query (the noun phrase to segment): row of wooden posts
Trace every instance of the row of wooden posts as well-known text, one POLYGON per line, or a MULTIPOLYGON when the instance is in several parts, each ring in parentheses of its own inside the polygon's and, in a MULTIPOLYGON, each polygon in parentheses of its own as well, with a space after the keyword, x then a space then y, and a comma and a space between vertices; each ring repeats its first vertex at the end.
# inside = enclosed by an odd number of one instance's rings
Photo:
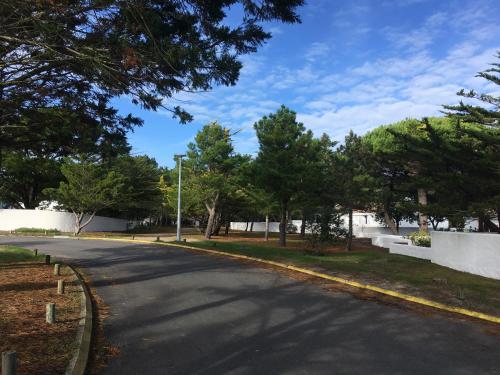
MULTIPOLYGON (((2 353, 1 357, 2 369, 2 375, 15 375, 17 371, 17 355, 15 351, 7 351, 2 353)), ((56 307, 55 303, 48 303, 46 306, 46 322, 49 324, 54 324, 56 321, 56 307)), ((61 280, 57 280, 57 293, 61 295, 65 293, 65 287, 64 280, 60 279, 61 280)), ((60 269, 61 265, 58 263, 54 263, 54 276, 60 276, 60 269)), ((51 263, 51 259, 50 255, 45 255, 45 264, 48 265, 51 263)), ((38 254, 38 249, 35 248, 33 251, 35 258, 38 254)))

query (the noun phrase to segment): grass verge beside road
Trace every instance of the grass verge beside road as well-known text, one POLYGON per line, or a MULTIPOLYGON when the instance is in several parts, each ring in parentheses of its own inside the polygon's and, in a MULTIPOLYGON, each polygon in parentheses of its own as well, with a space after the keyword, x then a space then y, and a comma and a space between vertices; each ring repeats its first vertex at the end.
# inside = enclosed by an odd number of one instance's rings
POLYGON ((63 374, 74 352, 76 334, 80 317, 80 310, 81 292, 76 284, 73 274, 66 266, 61 267, 61 276, 53 276, 53 266, 42 263, 43 255, 35 257, 33 251, 13 246, 0 246, 0 323, 0 352, 11 350, 17 351, 17 374, 63 374), (56 324, 48 324, 45 320, 46 303, 56 303, 56 324), (66 284, 65 294, 57 295, 57 279, 64 279, 66 284))
POLYGON ((321 256, 307 254, 296 249, 290 249, 266 246, 244 242, 206 241, 188 242, 189 246, 210 249, 229 253, 238 254, 284 263, 311 269, 347 279, 356 281, 428 299, 452 306, 475 310, 489 314, 500 316, 500 281, 461 272, 433 264, 429 261, 415 258, 391 254, 385 252, 369 250, 363 251, 329 253, 321 256))

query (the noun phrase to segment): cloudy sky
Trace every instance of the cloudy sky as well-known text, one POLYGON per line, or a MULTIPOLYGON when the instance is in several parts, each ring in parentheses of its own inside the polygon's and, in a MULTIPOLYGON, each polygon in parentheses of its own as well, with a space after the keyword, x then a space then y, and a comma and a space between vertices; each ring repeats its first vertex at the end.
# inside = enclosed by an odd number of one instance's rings
POLYGON ((135 154, 147 154, 155 158, 161 165, 173 166, 173 154, 183 152, 198 130, 206 123, 216 120, 225 126, 239 132, 235 138, 236 151, 253 154, 258 147, 252 125, 258 118, 275 111, 282 103, 296 111, 300 120, 319 137, 323 132, 340 141, 351 128, 360 135, 379 125, 393 122, 409 117, 421 118, 440 114, 441 105, 455 103, 459 100, 455 93, 461 88, 474 88, 481 92, 493 92, 494 87, 475 77, 476 73, 486 69, 500 49, 500 24, 496 22, 500 13, 500 2, 496 0, 437 1, 433 0, 362 0, 352 1, 310 0, 301 10, 302 24, 295 25, 267 24, 265 28, 273 33, 273 38, 255 54, 242 57, 244 67, 238 84, 233 87, 218 87, 211 92, 179 97, 169 104, 182 106, 195 116, 195 120, 187 125, 180 125, 167 111, 147 112, 133 105, 126 98, 116 99, 115 104, 124 114, 130 112, 144 119, 145 124, 129 136, 135 154))

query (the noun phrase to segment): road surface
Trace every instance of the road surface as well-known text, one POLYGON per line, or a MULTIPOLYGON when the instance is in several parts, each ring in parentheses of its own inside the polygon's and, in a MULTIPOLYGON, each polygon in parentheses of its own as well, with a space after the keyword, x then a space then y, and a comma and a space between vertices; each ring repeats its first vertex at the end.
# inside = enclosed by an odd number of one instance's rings
POLYGON ((61 239, 0 237, 0 243, 35 248, 53 256, 64 257, 81 266, 92 279, 98 293, 110 307, 111 315, 105 322, 105 333, 110 342, 120 348, 121 354, 111 360, 104 373, 109 374, 368 374, 454 374, 500 374, 500 337, 485 333, 479 325, 452 320, 441 315, 425 316, 400 308, 357 299, 347 294, 327 291, 317 286, 291 279, 275 271, 251 266, 226 258, 191 253, 174 248, 104 241, 61 239))

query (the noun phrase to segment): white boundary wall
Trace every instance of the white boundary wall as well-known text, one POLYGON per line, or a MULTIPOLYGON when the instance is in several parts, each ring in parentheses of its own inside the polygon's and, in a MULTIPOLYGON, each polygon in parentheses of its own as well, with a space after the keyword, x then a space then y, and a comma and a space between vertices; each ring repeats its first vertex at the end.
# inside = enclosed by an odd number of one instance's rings
MULTIPOLYGON (((367 212, 353 212, 353 234, 357 237, 372 237, 380 235, 392 235, 390 229, 383 224, 376 220, 375 214, 367 212)), ((413 222, 401 221, 399 231, 401 235, 407 234, 418 230, 418 223, 415 221, 413 222)), ((231 222, 230 228, 234 230, 245 230, 247 222, 231 222)), ((253 231, 258 232, 265 232, 265 222, 254 222, 253 231)), ((270 232, 279 232, 279 222, 270 222, 270 232)), ((302 220, 292 220, 292 223, 297 227, 297 231, 300 232, 302 220)), ((347 230, 348 220, 348 215, 343 215, 342 218, 344 226, 347 230)), ((438 228, 443 229, 448 229, 448 222, 439 223, 438 228)), ((248 222, 248 231, 250 230, 251 222, 248 222)))
POLYGON ((416 246, 409 244, 394 243, 390 243, 388 247, 391 254, 396 254, 410 256, 427 260, 431 260, 432 256, 432 250, 430 247, 426 247, 416 246))
POLYGON ((500 234, 490 233, 474 233, 452 232, 432 232, 432 262, 444 266, 458 270, 500 280, 500 234))
POLYGON ((382 247, 389 248, 391 244, 398 243, 405 243, 409 245, 411 244, 411 240, 410 239, 406 239, 401 236, 395 235, 379 235, 371 238, 371 241, 372 245, 382 247))
MULTIPOLYGON (((45 210, 9 209, 0 209, 0 230, 6 231, 24 227, 29 228, 56 229, 62 232, 74 232, 75 220, 73 213, 45 210)), ((128 220, 98 216, 95 216, 91 223, 82 230, 84 231, 126 231, 128 220)))
POLYGON ((433 263, 457 270, 500 280, 500 235, 495 233, 475 233, 453 232, 444 232, 436 231, 431 233, 431 248, 403 244, 395 242, 389 244, 389 253, 405 255, 429 260, 433 263))

